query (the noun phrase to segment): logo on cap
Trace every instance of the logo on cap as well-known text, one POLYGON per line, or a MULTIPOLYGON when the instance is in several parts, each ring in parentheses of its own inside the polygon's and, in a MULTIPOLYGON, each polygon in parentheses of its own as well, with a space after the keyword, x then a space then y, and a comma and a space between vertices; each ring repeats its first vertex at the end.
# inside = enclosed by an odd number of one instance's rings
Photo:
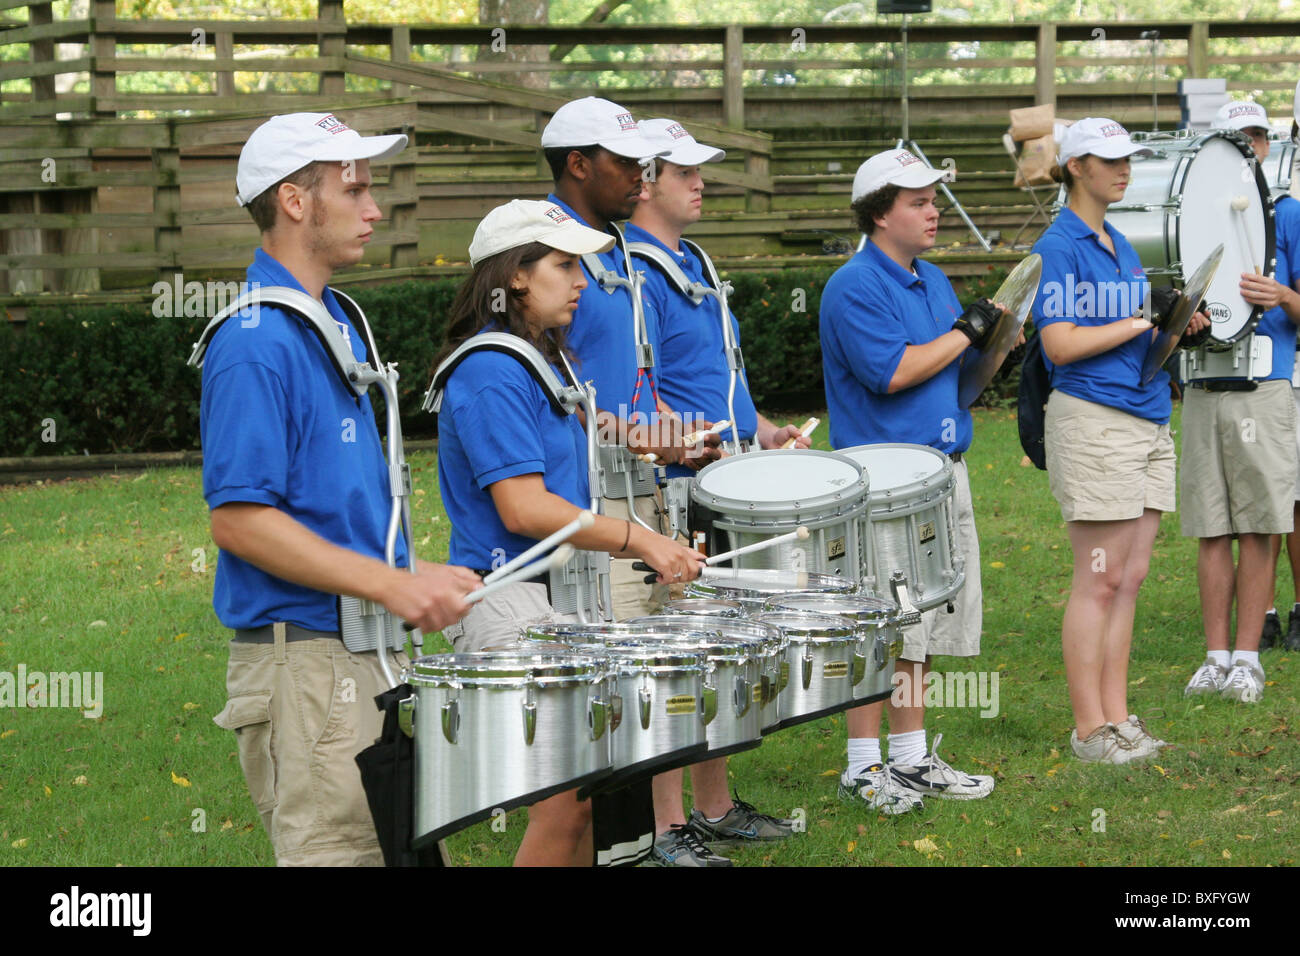
POLYGON ((332 134, 336 134, 350 129, 347 125, 337 119, 333 114, 329 114, 321 119, 315 124, 326 132, 332 134))
POLYGON ((902 167, 906 167, 921 162, 919 158, 907 151, 903 151, 895 157, 898 164, 902 167))
POLYGON ((1257 105, 1252 103, 1244 103, 1230 107, 1228 114, 1229 119, 1244 115, 1256 115, 1261 111, 1257 105))
POLYGON ((555 223, 560 224, 567 221, 571 221, 571 217, 567 215, 564 211, 557 206, 552 206, 545 210, 545 215, 555 223))
POLYGON ((631 113, 619 113, 615 118, 619 125, 621 131, 633 131, 637 129, 637 124, 631 113))
POLYGON ((666 128, 665 132, 674 139, 678 139, 688 136, 687 131, 679 124, 675 123, 666 128))
POLYGON ((1126 136, 1127 133, 1123 126, 1117 123, 1108 123, 1103 125, 1098 129, 1098 134, 1104 137, 1121 136, 1126 136))

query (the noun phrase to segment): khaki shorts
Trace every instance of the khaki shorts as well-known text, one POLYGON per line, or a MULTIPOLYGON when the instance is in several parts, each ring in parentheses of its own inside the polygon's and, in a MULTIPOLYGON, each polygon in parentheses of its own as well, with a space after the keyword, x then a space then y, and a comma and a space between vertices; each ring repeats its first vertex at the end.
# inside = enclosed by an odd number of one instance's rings
POLYGON ((1189 387, 1184 394, 1182 449, 1182 496, 1181 529, 1184 536, 1203 538, 1240 533, 1273 534, 1292 532, 1297 477, 1296 406, 1287 380, 1263 381, 1255 391, 1215 392, 1189 387))
MULTIPOLYGON (((662 584, 646 584, 644 580, 649 572, 632 570, 632 559, 611 559, 611 587, 613 598, 613 614, 616 622, 656 613, 667 600, 668 588, 662 584)), ((665 530, 656 498, 646 495, 634 499, 638 514, 647 525, 663 534, 665 530)), ((605 499, 601 500, 603 514, 614 519, 627 520, 629 513, 626 499, 605 499)))
POLYGON ((457 653, 473 652, 497 645, 512 643, 520 637, 526 625, 547 620, 569 622, 577 622, 577 616, 556 614, 547 600, 547 590, 545 584, 520 582, 505 586, 475 604, 469 614, 461 621, 443 630, 443 634, 453 645, 457 653))
MULTIPOLYGON (((337 638, 320 638, 272 644, 231 642, 227 674, 228 703, 213 722, 236 734, 239 759, 249 790, 272 843, 279 866, 383 866, 383 860, 355 757, 381 735, 382 716, 373 699, 389 689, 374 652, 352 653, 337 638)), ((405 653, 388 659, 395 672, 409 663, 405 653)))
POLYGON ((955 491, 952 503, 954 520, 960 551, 965 556, 965 578, 963 586, 953 599, 954 613, 949 614, 945 605, 923 612, 920 626, 903 628, 904 645, 901 657, 906 660, 920 662, 930 655, 970 657, 979 655, 982 626, 982 589, 978 539, 975 524, 967 464, 964 460, 954 464, 955 491))
POLYGON ((1176 453, 1168 424, 1160 425, 1119 410, 1083 400, 1054 389, 1049 397, 1045 419, 1045 447, 1050 489, 1060 505, 1064 521, 1104 521, 1127 520, 1140 517, 1146 508, 1169 513, 1176 508, 1175 475, 1176 453))
MULTIPOLYGON (((1297 443, 1298 455, 1300 455, 1300 389, 1293 387, 1292 392, 1294 401, 1297 411, 1296 443, 1297 443)), ((1297 468, 1297 478, 1295 490, 1295 500, 1300 503, 1300 467, 1297 468)))

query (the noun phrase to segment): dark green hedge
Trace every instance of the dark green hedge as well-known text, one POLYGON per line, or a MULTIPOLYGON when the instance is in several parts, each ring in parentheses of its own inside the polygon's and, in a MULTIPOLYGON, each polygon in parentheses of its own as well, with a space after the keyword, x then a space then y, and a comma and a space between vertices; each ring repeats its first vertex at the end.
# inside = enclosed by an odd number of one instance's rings
MULTIPOLYGON (((144 304, 131 306, 33 307, 24 328, 0 322, 0 457, 39 455, 179 450, 198 448, 199 373, 184 364, 205 322, 201 319, 155 318, 144 304), (42 441, 52 419, 55 442, 42 441)), ((760 408, 788 411, 824 407, 817 315, 821 289, 834 269, 824 266, 765 273, 739 272, 733 275, 732 309, 741 317, 742 337, 751 390, 760 408)), ((459 279, 402 282, 350 292, 370 317, 382 358, 398 361, 404 434, 409 438, 432 437, 432 418, 418 410, 443 333, 443 321, 459 279)), ((964 299, 996 289, 998 275, 969 286, 964 299)))

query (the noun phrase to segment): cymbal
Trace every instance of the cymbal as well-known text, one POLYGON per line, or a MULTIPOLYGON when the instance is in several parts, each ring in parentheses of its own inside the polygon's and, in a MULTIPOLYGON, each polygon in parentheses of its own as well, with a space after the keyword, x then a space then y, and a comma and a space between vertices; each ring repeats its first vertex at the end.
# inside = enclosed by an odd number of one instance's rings
MULTIPOLYGON (((1141 384, 1146 385, 1152 380, 1177 348, 1194 312, 1212 283, 1224 253, 1224 244, 1219 244, 1185 282, 1173 315, 1164 330, 1159 331, 1149 346, 1141 374, 1141 384)), ((1149 310, 1150 289, 1143 310, 1149 310)))
POLYGON ((1025 323, 1038 288, 1042 265, 1041 255, 1031 253, 1014 268, 991 299, 1006 307, 984 347, 973 357, 967 357, 960 372, 958 395, 959 407, 968 408, 992 380, 1014 347, 1025 323))

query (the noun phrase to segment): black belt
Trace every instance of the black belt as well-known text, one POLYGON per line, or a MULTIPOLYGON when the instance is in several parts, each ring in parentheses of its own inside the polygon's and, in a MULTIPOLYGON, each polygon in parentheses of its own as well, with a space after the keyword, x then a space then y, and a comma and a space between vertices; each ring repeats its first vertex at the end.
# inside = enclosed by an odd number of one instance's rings
POLYGON ((1258 380, 1244 379, 1229 379, 1197 380, 1186 383, 1189 387, 1204 390, 1208 392, 1222 392, 1253 391, 1258 388, 1258 380))
MULTIPOLYGON (((285 623, 286 643, 291 642, 324 638, 342 641, 339 631, 317 631, 304 628, 292 623, 285 623)), ((266 625, 258 628, 248 629, 235 629, 233 641, 242 643, 269 644, 274 642, 273 625, 266 625)))
MULTIPOLYGON (((551 600, 551 596, 550 575, 548 571, 530 578, 518 580, 512 583, 523 584, 541 584, 546 588, 548 604, 551 600)), ((470 569, 481 578, 485 578, 490 574, 495 573, 491 570, 479 569, 470 569)))

